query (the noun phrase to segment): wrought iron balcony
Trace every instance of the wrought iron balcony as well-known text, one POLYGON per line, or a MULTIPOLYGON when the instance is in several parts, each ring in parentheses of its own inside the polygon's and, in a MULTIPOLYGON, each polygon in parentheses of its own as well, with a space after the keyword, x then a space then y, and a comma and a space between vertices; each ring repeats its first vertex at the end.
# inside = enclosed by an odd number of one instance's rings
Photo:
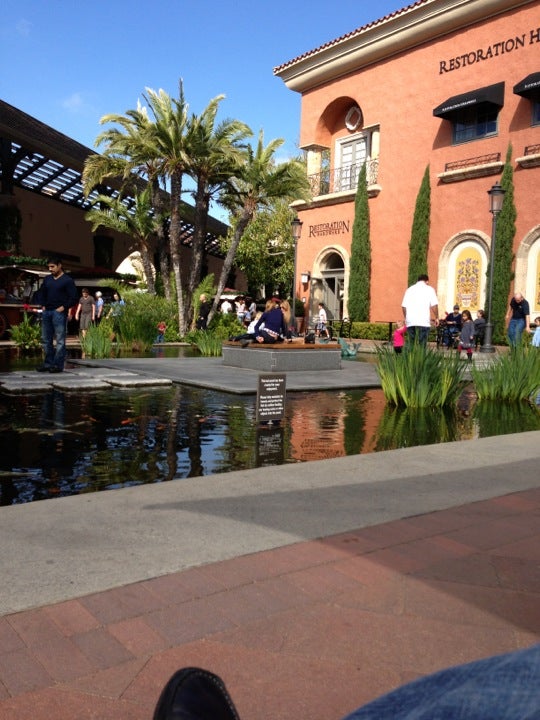
POLYGON ((535 144, 524 147, 524 156, 516 158, 516 163, 524 168, 531 168, 540 166, 540 144, 535 144))
MULTIPOLYGON (((315 197, 349 191, 356 191, 361 164, 353 164, 335 168, 328 168, 318 173, 313 174, 308 177, 310 184, 312 195, 315 197)), ((375 159, 366 161, 366 168, 367 182, 368 186, 373 185, 377 182, 379 162, 378 159, 375 159)))
POLYGON ((450 183, 475 178, 484 177, 496 174, 502 171, 504 164, 501 158, 501 153, 493 153, 489 154, 446 163, 444 172, 438 174, 439 180, 444 183, 450 183))
POLYGON ((490 154, 452 162, 445 164, 445 172, 464 169, 472 167, 477 167, 501 161, 501 153, 492 153, 490 154))

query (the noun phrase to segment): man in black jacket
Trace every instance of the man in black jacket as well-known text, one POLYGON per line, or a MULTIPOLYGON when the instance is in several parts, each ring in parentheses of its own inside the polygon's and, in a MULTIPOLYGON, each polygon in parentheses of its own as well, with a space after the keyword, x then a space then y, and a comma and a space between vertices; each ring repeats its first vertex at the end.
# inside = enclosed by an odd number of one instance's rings
POLYGON ((63 371, 66 357, 66 341, 67 319, 69 309, 78 304, 78 291, 72 278, 63 271, 61 258, 54 257, 48 260, 48 268, 51 275, 45 278, 42 285, 37 294, 37 301, 42 307, 42 343, 45 356, 43 364, 35 368, 39 372, 59 373, 63 371))

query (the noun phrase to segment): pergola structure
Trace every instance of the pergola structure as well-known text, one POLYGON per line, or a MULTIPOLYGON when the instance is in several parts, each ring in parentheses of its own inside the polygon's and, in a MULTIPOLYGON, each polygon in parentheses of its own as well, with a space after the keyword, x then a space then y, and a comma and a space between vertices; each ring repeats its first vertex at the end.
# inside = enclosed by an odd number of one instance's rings
MULTIPOLYGON (((84 211, 88 211, 99 190, 94 190, 88 197, 84 196, 81 176, 85 159, 95 152, 0 99, 0 196, 12 196, 16 187, 36 193, 52 201, 60 202, 84 211)), ((205 253, 220 258, 224 256, 219 247, 219 238, 227 234, 227 225, 209 216, 205 248, 205 253)), ((182 245, 190 248, 194 231, 193 219, 194 207, 183 202, 182 245)), ((118 188, 107 185, 100 188, 99 192, 116 197, 119 193, 118 188)), ((124 196, 126 204, 133 204, 134 200, 124 196)))

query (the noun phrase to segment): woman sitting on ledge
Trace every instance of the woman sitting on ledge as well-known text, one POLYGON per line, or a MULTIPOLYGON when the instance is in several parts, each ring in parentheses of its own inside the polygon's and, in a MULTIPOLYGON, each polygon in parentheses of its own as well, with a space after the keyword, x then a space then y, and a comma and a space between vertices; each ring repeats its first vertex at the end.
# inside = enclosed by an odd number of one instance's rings
POLYGON ((255 326, 255 343, 273 344, 278 342, 282 342, 287 332, 287 328, 283 312, 281 310, 279 302, 273 301, 269 301, 266 306, 265 312, 261 316, 255 326))

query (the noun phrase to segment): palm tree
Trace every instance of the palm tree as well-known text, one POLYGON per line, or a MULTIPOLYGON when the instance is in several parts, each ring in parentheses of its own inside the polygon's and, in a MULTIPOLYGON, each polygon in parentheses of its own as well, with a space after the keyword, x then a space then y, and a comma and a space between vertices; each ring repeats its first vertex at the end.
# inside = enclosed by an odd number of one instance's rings
POLYGON ((273 200, 280 199, 291 201, 299 199, 309 200, 310 194, 309 184, 305 170, 305 166, 300 160, 291 160, 277 165, 274 154, 284 143, 284 139, 274 139, 264 146, 264 132, 260 130, 256 149, 248 144, 244 152, 244 162, 238 178, 230 183, 221 198, 222 204, 230 210, 233 217, 234 230, 220 276, 215 299, 208 319, 210 321, 215 313, 228 276, 231 271, 237 249, 246 229, 255 217, 258 209, 270 207, 273 200))
POLYGON ((192 116, 187 124, 185 140, 189 158, 187 173, 196 182, 196 188, 194 193, 195 207, 194 235, 192 241, 192 249, 193 253, 187 290, 188 298, 193 298, 194 291, 200 280, 210 204, 212 198, 230 188, 231 179, 238 175, 242 164, 244 147, 240 144, 246 137, 252 135, 251 129, 241 121, 227 119, 216 126, 216 116, 220 103, 224 96, 220 95, 212 100, 199 116, 192 116))
POLYGON ((180 334, 184 335, 188 326, 185 308, 185 298, 181 268, 180 248, 182 236, 182 200, 183 178, 188 165, 189 157, 186 151, 185 136, 188 107, 185 101, 182 83, 180 83, 178 100, 171 98, 163 89, 158 92, 148 89, 146 99, 154 118, 153 122, 142 132, 141 145, 154 163, 157 175, 165 179, 169 187, 170 199, 169 247, 176 288, 179 330, 180 334))
MULTIPOLYGON (((150 202, 156 216, 164 218, 167 213, 167 199, 164 190, 165 180, 161 178, 153 149, 148 146, 148 141, 151 125, 146 109, 138 103, 136 110, 127 110, 126 115, 110 114, 101 117, 100 124, 112 123, 119 126, 108 129, 99 135, 95 143, 96 147, 104 146, 103 154, 92 155, 86 159, 82 177, 85 192, 87 196, 108 177, 119 180, 124 193, 130 190, 137 194, 141 178, 145 178, 150 192, 150 202)), ((166 299, 171 299, 169 271, 167 230, 164 222, 156 228, 157 246, 160 270, 166 299)))
POLYGON ((92 223, 92 230, 95 231, 100 225, 133 237, 134 242, 133 250, 139 251, 146 279, 148 292, 155 295, 154 269, 152 262, 152 257, 155 246, 155 240, 159 231, 163 226, 162 218, 154 215, 151 199, 151 189, 148 187, 140 193, 135 193, 135 205, 130 209, 120 196, 115 198, 104 195, 98 195, 93 201, 93 207, 86 213, 85 218, 92 223))

